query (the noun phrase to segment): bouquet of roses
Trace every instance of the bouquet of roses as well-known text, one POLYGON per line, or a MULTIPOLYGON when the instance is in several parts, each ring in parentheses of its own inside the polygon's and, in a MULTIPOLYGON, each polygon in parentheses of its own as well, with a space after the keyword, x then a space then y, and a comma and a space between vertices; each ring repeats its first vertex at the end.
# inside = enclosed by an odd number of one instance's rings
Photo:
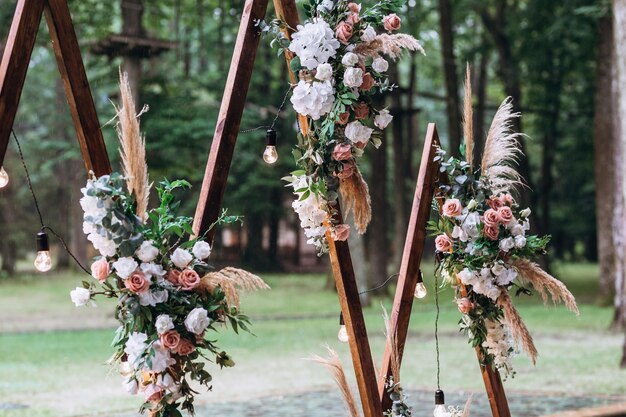
POLYGON ((304 7, 307 18, 303 25, 298 25, 290 40, 284 36, 285 22, 274 21, 271 27, 261 22, 263 30, 272 32, 281 51, 293 57, 290 66, 297 78, 291 99, 294 109, 302 116, 298 144, 293 153, 300 169, 285 178, 293 188, 297 198, 293 204, 310 243, 315 245, 321 254, 327 250, 325 235, 328 230, 334 240, 346 240, 350 228, 345 224, 334 224, 332 207, 341 193, 346 212, 353 211, 356 228, 359 233, 364 233, 371 218, 369 191, 356 162, 370 141, 377 148, 380 144, 381 131, 387 127, 393 117, 387 109, 375 107, 372 101, 372 95, 389 91, 394 88, 386 74, 389 67, 388 59, 396 60, 404 50, 424 52, 421 46, 411 35, 394 33, 401 28, 401 19, 396 13, 405 2, 398 0, 383 0, 364 11, 361 4, 347 1, 309 0, 304 7))
MULTIPOLYGON (((160 205, 152 210, 147 209, 150 186, 145 161, 145 149, 126 76, 121 78, 122 108, 117 110, 120 121, 118 131, 121 141, 124 176, 116 173, 90 179, 82 190, 81 205, 84 211, 84 231, 101 256, 91 265, 92 274, 102 287, 99 291, 93 282, 85 282, 71 293, 72 301, 78 306, 93 304, 93 299, 99 295, 118 299, 115 316, 120 323, 112 344, 116 351, 109 362, 118 365, 126 390, 131 394, 141 393, 145 399, 140 411, 148 410, 153 417, 172 417, 181 415, 179 407, 193 413, 194 390, 189 386, 192 380, 211 388, 212 375, 205 369, 205 360, 213 361, 221 367, 234 366, 234 360, 206 336, 229 322, 235 332, 239 329, 248 330, 249 319, 239 311, 239 290, 269 288, 260 278, 240 269, 230 268, 215 272, 207 262, 212 247, 200 236, 189 240, 184 237, 192 235, 191 218, 175 215, 179 204, 173 194, 175 190, 190 187, 186 181, 161 182, 157 189, 160 205)), ((224 212, 216 223, 233 223, 238 217, 228 216, 224 212)))
POLYGON ((469 337, 471 344, 482 352, 485 363, 491 364, 507 375, 513 374, 510 360, 517 343, 521 345, 535 364, 537 353, 532 337, 511 301, 508 291, 515 288, 517 294, 531 292, 524 286, 529 285, 541 294, 545 302, 549 294, 555 302, 563 301, 570 310, 578 313, 574 297, 561 282, 544 271, 531 260, 538 255, 545 254, 549 236, 530 235, 530 208, 519 207, 512 195, 515 187, 521 183, 521 178, 513 166, 520 153, 516 134, 511 132, 511 119, 520 115, 512 112, 511 99, 505 100, 496 113, 487 137, 480 167, 474 168, 472 158, 473 149, 471 95, 468 70, 466 86, 464 145, 461 150, 466 160, 445 157, 445 151, 439 149, 436 157, 442 174, 447 175, 448 183, 440 185, 437 198, 440 217, 439 222, 430 222, 429 228, 434 232, 438 263, 438 271, 446 282, 456 287, 458 308, 463 315, 460 325, 469 337))

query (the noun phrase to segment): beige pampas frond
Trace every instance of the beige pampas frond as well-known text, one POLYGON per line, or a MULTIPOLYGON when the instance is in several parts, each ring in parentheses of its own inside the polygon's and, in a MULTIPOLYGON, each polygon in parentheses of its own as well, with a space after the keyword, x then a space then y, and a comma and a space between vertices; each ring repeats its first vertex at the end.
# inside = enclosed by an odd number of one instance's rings
POLYGON ((540 294, 545 304, 548 300, 548 293, 554 303, 563 302, 568 309, 578 315, 580 314, 576 303, 575 298, 563 283, 546 272, 537 264, 525 259, 518 259, 511 264, 517 269, 520 277, 520 281, 530 283, 535 290, 540 294))
POLYGON ((137 114, 134 101, 127 74, 120 71, 120 81, 121 107, 115 107, 118 119, 117 128, 118 137, 121 144, 120 154, 122 160, 123 174, 126 178, 127 186, 129 193, 134 194, 137 206, 137 216, 143 220, 147 219, 147 210, 151 185, 149 181, 145 150, 145 141, 140 131, 139 115, 148 110, 146 106, 141 113, 137 114))
POLYGON ((225 295, 228 304, 234 306, 239 307, 240 301, 239 293, 241 290, 248 291, 270 289, 270 287, 259 277, 251 273, 244 270, 232 267, 227 267, 222 270, 208 273, 202 279, 198 289, 201 292, 205 290, 211 292, 218 286, 221 288, 225 295))
POLYGON ((335 351, 328 346, 326 346, 329 356, 325 358, 314 354, 311 358, 314 362, 321 364, 329 370, 333 376, 335 382, 339 388, 344 400, 345 405, 350 417, 360 417, 360 414, 358 410, 354 395, 347 381, 344 369, 339 357, 335 351))
POLYGON ((515 308, 507 291, 503 291, 497 301, 498 306, 503 309, 504 315, 504 319, 511 331, 511 334, 515 343, 519 343, 530 358, 534 366, 538 355, 538 352, 534 344, 533 338, 518 312, 515 308))
POLYGON ((364 234, 371 219, 371 201, 368 187, 361 174, 359 169, 355 165, 355 171, 351 176, 340 181, 340 191, 343 201, 346 218, 352 209, 354 216, 354 221, 356 229, 359 234, 364 234))
MULTIPOLYGON (((385 327, 385 335, 388 342, 391 347, 390 365, 390 369, 393 377, 393 382, 397 385, 400 381, 400 368, 399 351, 397 343, 397 333, 392 331, 390 325, 390 318, 387 311, 383 305, 383 316, 385 327)), ((381 375, 381 378, 386 378, 386 375, 381 375)))
POLYGON ((405 34, 381 34, 376 36, 376 38, 370 42, 359 44, 354 50, 355 53, 362 56, 368 56, 376 59, 382 55, 386 55, 394 61, 398 58, 405 49, 411 51, 418 51, 424 55, 426 54, 421 44, 412 36, 405 34))
POLYGON ((490 180, 492 191, 496 194, 503 192, 508 192, 515 186, 522 184, 521 176, 514 167, 521 152, 519 148, 518 139, 521 135, 512 131, 512 120, 517 117, 521 117, 520 113, 513 113, 512 99, 509 97, 503 101, 495 115, 489 130, 484 149, 481 166, 482 174, 490 180))
POLYGON ((472 169, 473 163, 473 150, 474 146, 473 127, 473 117, 472 96, 471 75, 471 71, 469 63, 467 63, 466 72, 466 76, 464 94, 464 105, 463 124, 465 147, 466 160, 472 169))
POLYGON ((470 415, 471 403, 472 405, 473 399, 473 395, 472 393, 466 402, 461 417, 469 417, 470 415))

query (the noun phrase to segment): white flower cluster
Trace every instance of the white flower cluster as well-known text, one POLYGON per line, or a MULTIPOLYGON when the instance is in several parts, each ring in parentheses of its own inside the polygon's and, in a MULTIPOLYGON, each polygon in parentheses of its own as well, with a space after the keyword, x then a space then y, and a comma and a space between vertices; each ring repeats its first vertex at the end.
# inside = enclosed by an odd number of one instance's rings
POLYGON ((317 120, 322 116, 328 113, 332 108, 335 98, 334 96, 335 90, 330 80, 319 82, 307 82, 301 79, 294 89, 290 100, 293 105, 295 111, 303 115, 311 117, 313 120, 317 120))
POLYGON ((322 19, 317 19, 304 25, 297 25, 297 31, 292 35, 292 40, 289 46, 289 50, 296 54, 299 58, 302 65, 310 70, 316 69, 319 64, 327 63, 330 58, 335 56, 336 52, 340 45, 339 41, 336 39, 333 31, 327 22, 322 19))
POLYGON ((322 200, 312 193, 306 199, 301 199, 305 191, 296 191, 309 188, 309 178, 305 175, 294 178, 291 185, 294 189, 294 194, 298 197, 292 204, 293 209, 298 215, 300 220, 301 226, 304 230, 306 237, 308 238, 307 243, 312 244, 319 250, 323 249, 325 233, 329 228, 323 224, 327 217, 327 213, 322 207, 322 200))
POLYGON ((113 204, 111 196, 104 199, 94 196, 87 195, 88 190, 93 187, 94 180, 88 180, 86 187, 80 189, 84 196, 79 200, 84 213, 83 232, 87 234, 87 238, 100 253, 103 256, 111 256, 115 255, 118 246, 113 240, 111 235, 103 228, 101 224, 104 218, 107 217, 109 210, 113 204))
POLYGON ((464 285, 471 285, 474 292, 484 295, 495 301, 497 300, 503 290, 502 287, 506 287, 514 281, 518 274, 516 270, 507 266, 504 263, 498 262, 491 266, 486 265, 478 271, 473 271, 467 268, 465 268, 459 272, 459 278, 464 285))
POLYGON ((513 370, 511 361, 514 349, 513 348, 513 342, 509 331, 505 324, 500 321, 486 320, 485 324, 487 331, 486 339, 482 344, 482 346, 492 358, 496 368, 503 372, 505 376, 510 374, 513 370))

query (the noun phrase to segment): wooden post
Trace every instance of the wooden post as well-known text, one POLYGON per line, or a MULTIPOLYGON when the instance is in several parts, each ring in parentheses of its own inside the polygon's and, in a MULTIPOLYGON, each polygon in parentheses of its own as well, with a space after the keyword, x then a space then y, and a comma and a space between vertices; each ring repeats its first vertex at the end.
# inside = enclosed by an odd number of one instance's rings
POLYGON ((268 0, 246 0, 229 72, 206 168, 201 191, 195 214, 193 228, 195 234, 200 235, 206 232, 209 241, 213 240, 216 229, 208 230, 209 226, 216 221, 220 214, 225 188, 243 113, 261 32, 254 22, 260 19, 264 19, 267 7, 268 0))

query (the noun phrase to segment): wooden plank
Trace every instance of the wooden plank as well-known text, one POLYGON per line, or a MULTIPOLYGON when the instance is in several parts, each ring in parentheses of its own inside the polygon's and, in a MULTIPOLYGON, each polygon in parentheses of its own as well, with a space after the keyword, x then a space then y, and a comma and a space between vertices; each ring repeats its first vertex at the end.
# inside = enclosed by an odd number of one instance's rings
POLYGON ((67 3, 67 0, 47 0, 45 7, 46 18, 51 36, 58 67, 63 81, 74 125, 87 171, 93 171, 98 177, 112 172, 92 95, 86 74, 79 46, 67 3))
POLYGON ((201 191, 195 215, 193 228, 196 235, 200 235, 206 232, 209 241, 213 240, 215 233, 215 229, 208 231, 209 226, 219 217, 228 175, 245 105, 260 36, 260 32, 254 23, 259 19, 264 19, 266 11, 268 0, 246 0, 228 76, 204 177, 201 191))
MULTIPOLYGON (((382 417, 382 408, 376 384, 377 376, 373 361, 360 300, 359 292, 353 267, 348 242, 334 242, 328 231, 326 237, 329 244, 329 254, 342 312, 349 338, 349 344, 358 387, 365 417, 382 417)), ((297 6, 294 0, 274 0, 277 17, 287 23, 287 28, 284 32, 289 39, 299 23, 297 6)), ((303 135, 309 134, 308 121, 306 117, 298 115, 301 130, 303 135)), ((285 56, 292 84, 296 83, 296 76, 290 69, 290 64, 293 54, 287 52, 285 56)), ((334 220, 338 223, 343 223, 340 206, 337 204, 334 208, 336 212, 334 220)))
POLYGON ((0 66, 0 166, 2 166, 10 138, 21 94, 42 15, 45 0, 18 0, 0 66))
MULTIPOLYGON (((430 216, 432 201, 439 169, 439 163, 434 161, 436 150, 440 143, 435 124, 430 122, 427 129, 422 156, 404 248, 390 321, 390 331, 394 333, 398 348, 398 360, 401 364, 405 344, 407 337, 415 290, 418 278, 425 243, 427 222, 430 216)), ((391 374, 392 352, 392 346, 387 342, 382 362, 381 377, 378 382, 379 394, 383 404, 383 409, 390 409, 391 401, 385 389, 385 382, 391 374)))

